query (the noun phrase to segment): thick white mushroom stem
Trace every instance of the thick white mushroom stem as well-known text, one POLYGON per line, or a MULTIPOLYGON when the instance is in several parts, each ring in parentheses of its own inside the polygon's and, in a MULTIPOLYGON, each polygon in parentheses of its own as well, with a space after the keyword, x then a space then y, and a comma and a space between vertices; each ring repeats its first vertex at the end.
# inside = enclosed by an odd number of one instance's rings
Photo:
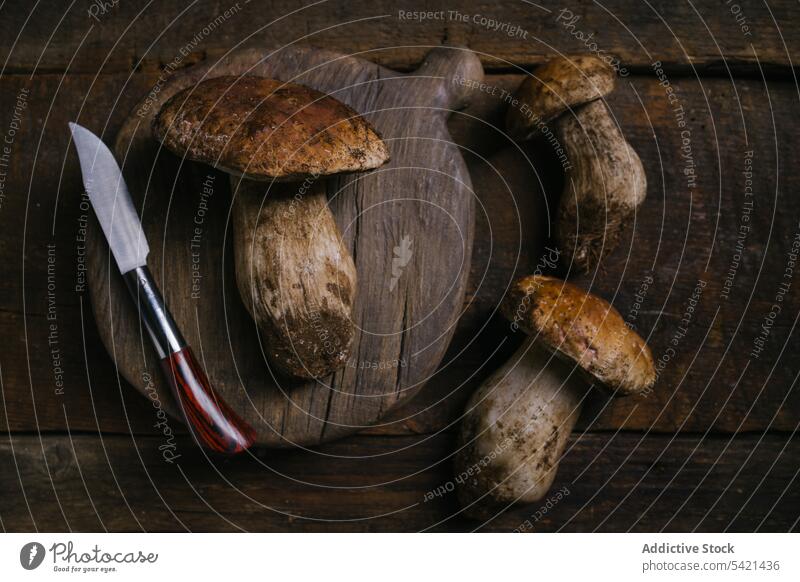
POLYGON ((542 499, 550 488, 571 432, 579 416, 582 402, 589 387, 574 364, 570 365, 537 345, 533 339, 528 339, 511 358, 474 393, 466 409, 466 415, 461 426, 459 449, 455 463, 459 499, 467 514, 477 516, 485 515, 487 509, 517 502, 528 503, 542 499))
POLYGON ((559 118, 556 124, 560 141, 568 154, 571 167, 567 170, 558 212, 557 235, 565 257, 572 258, 581 270, 588 271, 595 268, 600 260, 616 248, 626 227, 633 219, 636 209, 645 199, 647 186, 645 173, 639 156, 629 144, 603 101, 597 100, 575 109, 574 115, 566 114, 559 118))
POLYGON ((356 288, 356 270, 327 203, 323 180, 308 180, 302 183, 286 184, 234 179, 231 184, 238 189, 234 194, 233 225, 237 285, 243 302, 259 328, 263 345, 271 362, 287 375, 303 378, 318 378, 326 376, 346 364, 354 334, 351 312, 356 288))

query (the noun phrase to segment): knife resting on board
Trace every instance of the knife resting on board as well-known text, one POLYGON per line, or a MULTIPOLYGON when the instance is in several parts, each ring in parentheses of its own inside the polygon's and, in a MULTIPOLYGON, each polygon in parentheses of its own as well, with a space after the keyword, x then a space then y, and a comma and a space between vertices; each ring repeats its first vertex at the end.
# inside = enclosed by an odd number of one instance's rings
POLYGON ((190 432, 199 444, 217 453, 238 454, 249 448, 255 441, 255 430, 244 421, 216 394, 173 319, 151 275, 146 263, 149 247, 120 169, 112 153, 96 135, 78 124, 70 123, 70 129, 78 152, 84 185, 110 248, 128 289, 138 308, 138 314, 150 337, 168 381, 179 404, 190 432))

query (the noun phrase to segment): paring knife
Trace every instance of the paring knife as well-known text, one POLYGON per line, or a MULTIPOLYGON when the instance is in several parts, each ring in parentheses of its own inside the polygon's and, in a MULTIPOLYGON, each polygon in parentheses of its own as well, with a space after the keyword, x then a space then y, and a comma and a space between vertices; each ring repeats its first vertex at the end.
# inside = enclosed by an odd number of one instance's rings
POLYGON ((82 126, 70 122, 69 126, 78 152, 84 185, 103 231, 127 286, 138 307, 139 317, 144 324, 161 361, 162 367, 185 417, 186 423, 197 442, 216 452, 231 454, 239 453, 250 447, 256 438, 254 429, 237 416, 215 392, 185 341, 167 308, 146 264, 149 247, 120 169, 112 153, 98 137, 82 126))

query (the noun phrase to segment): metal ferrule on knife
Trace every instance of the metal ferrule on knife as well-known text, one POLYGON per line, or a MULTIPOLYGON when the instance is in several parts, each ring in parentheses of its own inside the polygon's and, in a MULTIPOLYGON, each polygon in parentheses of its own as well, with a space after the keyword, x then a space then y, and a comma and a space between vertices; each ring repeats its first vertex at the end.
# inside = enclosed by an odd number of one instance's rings
POLYGON ((157 287, 147 266, 140 266, 122 274, 126 285, 138 307, 141 320, 144 324, 160 359, 184 349, 187 345, 165 304, 162 295, 157 287))

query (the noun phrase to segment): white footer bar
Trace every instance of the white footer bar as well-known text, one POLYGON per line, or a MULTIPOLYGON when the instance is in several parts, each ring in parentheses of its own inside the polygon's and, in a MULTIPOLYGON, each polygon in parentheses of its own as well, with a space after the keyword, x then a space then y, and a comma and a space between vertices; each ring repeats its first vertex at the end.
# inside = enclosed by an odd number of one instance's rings
POLYGON ((286 582, 294 579, 357 582, 406 582, 410 580, 503 581, 525 578, 573 580, 580 576, 621 581, 632 580, 794 580, 800 579, 800 537, 791 534, 321 534, 0 534, 0 580, 96 579, 139 582, 179 575, 184 582, 212 580, 241 581, 253 578, 286 582))

